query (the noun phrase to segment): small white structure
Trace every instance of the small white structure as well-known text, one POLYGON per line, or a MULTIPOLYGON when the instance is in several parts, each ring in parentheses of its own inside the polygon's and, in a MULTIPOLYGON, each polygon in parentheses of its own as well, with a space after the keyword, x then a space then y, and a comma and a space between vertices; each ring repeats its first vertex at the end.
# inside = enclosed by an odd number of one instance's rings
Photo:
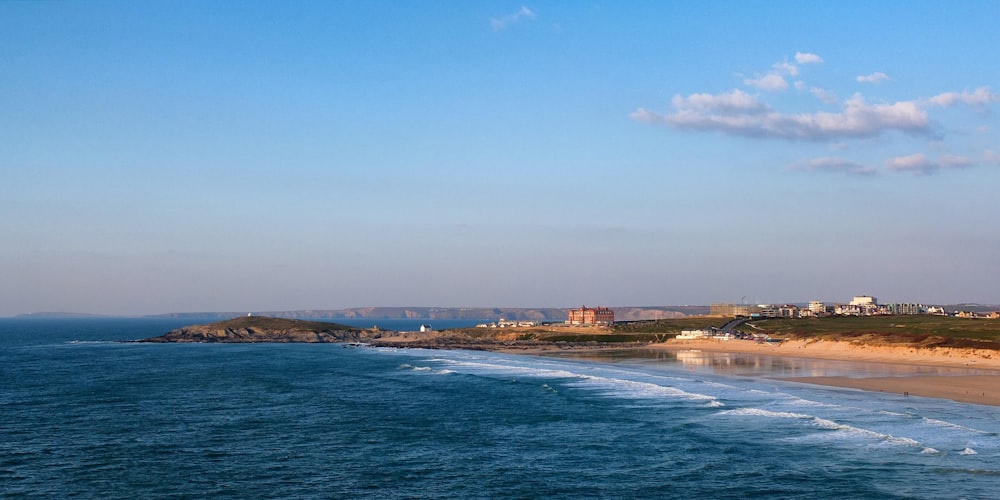
POLYGON ((680 340, 697 340, 706 338, 711 337, 713 332, 706 330, 681 330, 683 331, 674 338, 680 340))
POLYGON ((432 327, 429 325, 427 325, 421 324, 419 330, 421 332, 428 332, 432 331, 432 327))

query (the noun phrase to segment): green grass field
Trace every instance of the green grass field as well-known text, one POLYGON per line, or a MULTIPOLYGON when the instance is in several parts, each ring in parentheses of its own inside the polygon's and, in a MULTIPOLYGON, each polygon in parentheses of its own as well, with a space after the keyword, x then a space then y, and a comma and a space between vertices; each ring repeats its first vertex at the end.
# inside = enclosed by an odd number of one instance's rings
POLYGON ((739 328, 743 331, 768 334, 784 338, 821 338, 835 340, 851 340, 869 343, 902 344, 949 347, 975 347, 1000 349, 1000 320, 970 319, 928 315, 882 316, 860 317, 836 316, 817 318, 787 319, 763 319, 750 321, 739 328))
POLYGON ((698 316, 692 317, 622 323, 616 323, 613 328, 614 332, 619 333, 679 333, 683 330, 692 329, 701 329, 711 327, 719 328, 734 318, 727 318, 698 316))

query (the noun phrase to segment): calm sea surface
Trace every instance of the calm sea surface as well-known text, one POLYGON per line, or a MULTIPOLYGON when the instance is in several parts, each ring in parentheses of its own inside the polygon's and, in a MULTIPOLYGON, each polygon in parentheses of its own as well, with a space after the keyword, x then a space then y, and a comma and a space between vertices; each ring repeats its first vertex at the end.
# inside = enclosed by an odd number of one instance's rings
MULTIPOLYGON (((333 344, 142 344, 117 342, 164 333, 191 320, 135 319, 41 320, 0 319, 0 496, 15 498, 511 498, 997 498, 1000 493, 1000 408, 772 381, 762 376, 846 372, 858 367, 700 354, 605 353, 597 357, 533 357, 481 352, 354 348, 333 344)), ((859 368, 879 373, 878 365, 859 368)))

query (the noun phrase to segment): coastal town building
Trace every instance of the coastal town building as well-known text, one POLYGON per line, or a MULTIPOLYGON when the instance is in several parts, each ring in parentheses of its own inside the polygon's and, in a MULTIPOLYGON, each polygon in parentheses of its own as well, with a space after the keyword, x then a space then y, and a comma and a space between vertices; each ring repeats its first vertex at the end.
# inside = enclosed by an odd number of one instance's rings
POLYGON ((609 325, 614 323, 614 312, 612 309, 599 307, 593 308, 583 306, 577 309, 569 309, 566 323, 574 325, 609 325))
POLYGON ((784 304, 779 309, 779 316, 783 318, 796 318, 800 316, 800 308, 793 304, 784 304))
POLYGON ((928 308, 921 304, 913 303, 899 303, 879 304, 875 297, 867 295, 853 296, 849 304, 837 304, 829 308, 823 301, 810 301, 807 307, 797 304, 760 304, 756 305, 719 303, 710 305, 710 314, 715 316, 730 317, 765 318, 798 318, 823 316, 829 314, 856 316, 891 315, 912 315, 928 313, 932 314, 940 308, 928 308))
POLYGON ((756 315, 759 316, 761 312, 759 306, 743 304, 735 304, 717 303, 710 305, 710 315, 714 316, 731 317, 751 317, 756 315))
POLYGON ((912 315, 921 314, 923 309, 920 304, 910 303, 892 303, 884 305, 890 315, 912 315))
POLYGON ((871 296, 865 295, 859 296, 854 296, 849 304, 850 305, 864 306, 877 305, 877 298, 871 296))
POLYGON ((769 318, 776 318, 780 316, 780 310, 777 306, 768 304, 758 304, 759 314, 760 317, 769 318))
POLYGON ((538 326, 542 323, 535 321, 507 320, 501 317, 497 322, 481 323, 476 325, 477 328, 505 328, 528 327, 533 327, 538 326))

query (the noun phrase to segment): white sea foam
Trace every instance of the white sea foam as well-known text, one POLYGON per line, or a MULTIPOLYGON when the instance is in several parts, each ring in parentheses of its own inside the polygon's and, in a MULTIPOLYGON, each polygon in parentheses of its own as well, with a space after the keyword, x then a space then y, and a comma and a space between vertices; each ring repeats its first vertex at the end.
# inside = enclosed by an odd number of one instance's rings
POLYGON ((508 365, 492 363, 478 362, 457 360, 443 359, 442 362, 452 367, 459 368, 464 368, 476 371, 495 374, 533 376, 541 377, 562 378, 572 378, 579 377, 580 375, 561 369, 552 369, 528 366, 508 365))
MULTIPOLYGON (((671 398, 704 401, 718 401, 715 396, 690 392, 675 387, 648 382, 581 373, 567 370, 565 366, 546 363, 549 367, 534 365, 503 364, 492 362, 439 358, 441 362, 453 368, 463 369, 486 374, 537 377, 541 378, 574 379, 572 385, 585 388, 595 388, 602 391, 603 395, 620 398, 671 398)), ((626 375, 640 375, 633 372, 626 372, 619 370, 603 370, 604 373, 610 372, 626 375)), ((589 370, 594 371, 593 367, 585 367, 589 370)))
POLYGON ((867 438, 886 443, 900 445, 919 446, 919 442, 911 438, 901 437, 891 435, 836 422, 831 420, 811 415, 789 412, 778 412, 756 408, 742 408, 723 411, 718 414, 723 415, 754 416, 800 420, 806 421, 813 425, 822 429, 834 431, 845 436, 855 436, 867 438))
POLYGON ((812 400, 805 399, 797 396, 790 395, 783 393, 776 393, 775 395, 787 397, 779 403, 786 404, 791 406, 820 408, 839 408, 839 406, 812 400))
POLYGON ((926 454, 938 454, 941 453, 937 450, 933 448, 929 447, 926 447, 922 449, 921 453, 926 454))
POLYGON ((941 420, 922 417, 921 421, 930 425, 975 433, 988 435, 993 433, 985 431, 968 427, 941 420))
POLYGON ((631 398, 653 398, 666 397, 692 400, 713 401, 718 400, 713 396, 703 394, 688 392, 678 388, 645 382, 588 375, 581 375, 582 383, 606 390, 604 394, 616 397, 631 398))
POLYGON ((971 448, 967 447, 958 453, 961 455, 974 455, 978 454, 978 452, 971 448))

